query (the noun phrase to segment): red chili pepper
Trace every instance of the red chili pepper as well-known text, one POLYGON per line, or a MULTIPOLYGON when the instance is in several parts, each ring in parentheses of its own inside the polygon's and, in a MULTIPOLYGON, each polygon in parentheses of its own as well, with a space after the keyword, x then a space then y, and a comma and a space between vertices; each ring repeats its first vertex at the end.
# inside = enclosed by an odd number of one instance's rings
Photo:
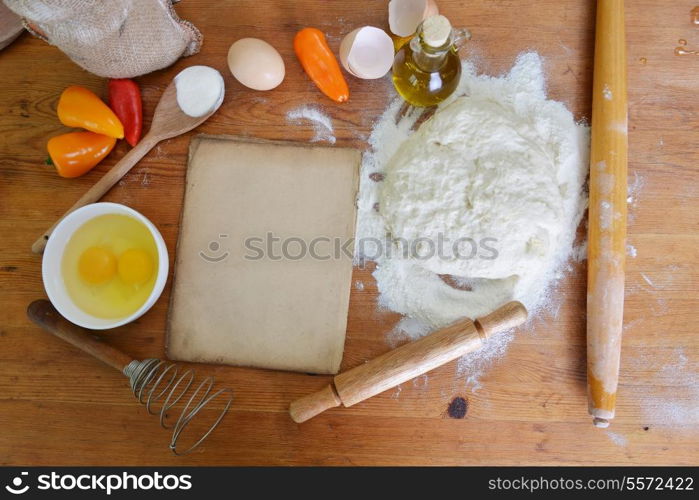
POLYGON ((124 136, 126 140, 131 146, 135 146, 140 140, 142 129, 142 106, 140 90, 137 84, 133 81, 129 79, 113 79, 109 81, 109 103, 111 108, 123 124, 124 128, 124 136))

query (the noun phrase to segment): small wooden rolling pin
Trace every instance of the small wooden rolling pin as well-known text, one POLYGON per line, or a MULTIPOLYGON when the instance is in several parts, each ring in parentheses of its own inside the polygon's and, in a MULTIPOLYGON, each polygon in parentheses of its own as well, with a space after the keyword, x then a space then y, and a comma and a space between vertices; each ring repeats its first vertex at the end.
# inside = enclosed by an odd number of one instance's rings
POLYGON ((514 328, 524 323, 527 318, 527 311, 520 302, 510 302, 487 316, 473 321, 469 319, 461 321, 431 334, 417 341, 401 346, 357 367, 336 376, 331 384, 316 393, 301 398, 291 403, 290 412, 292 419, 299 424, 329 409, 342 405, 349 407, 416 377, 460 357, 481 347, 487 338, 497 333, 514 328))
POLYGON ((597 10, 593 95, 590 177, 588 254, 587 323, 588 410, 596 427, 607 427, 614 416, 619 369, 623 320, 626 238, 627 196, 627 96, 624 0, 598 0, 597 10))

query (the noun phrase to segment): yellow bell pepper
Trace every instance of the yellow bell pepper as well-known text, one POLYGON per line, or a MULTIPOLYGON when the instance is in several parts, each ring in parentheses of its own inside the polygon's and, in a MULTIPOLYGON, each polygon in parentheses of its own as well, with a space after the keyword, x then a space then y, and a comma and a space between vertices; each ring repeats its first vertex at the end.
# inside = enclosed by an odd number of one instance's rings
POLYGON ((52 138, 48 141, 47 148, 52 162, 60 176, 70 178, 81 176, 89 171, 111 152, 116 142, 116 138, 85 131, 67 133, 52 138))
POLYGON ((57 108, 57 112, 60 122, 69 127, 82 128, 86 130, 118 139, 124 138, 124 129, 122 124, 114 113, 99 97, 89 90, 78 86, 70 86, 64 90, 60 97, 57 108))

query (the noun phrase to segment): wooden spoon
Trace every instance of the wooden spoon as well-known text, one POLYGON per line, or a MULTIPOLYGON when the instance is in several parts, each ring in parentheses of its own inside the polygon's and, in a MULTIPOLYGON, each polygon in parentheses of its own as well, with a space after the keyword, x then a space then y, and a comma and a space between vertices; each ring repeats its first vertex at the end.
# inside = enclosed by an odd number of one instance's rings
POLYGON ((200 117, 193 117, 186 114, 181 110, 177 102, 175 82, 173 81, 168 86, 164 92, 155 110, 151 126, 147 135, 116 164, 90 189, 32 245, 32 251, 38 254, 43 252, 49 237, 56 226, 60 221, 73 211, 88 204, 96 202, 105 194, 139 161, 160 141, 178 136, 193 129, 208 119, 220 106, 222 99, 217 103, 209 113, 200 117))

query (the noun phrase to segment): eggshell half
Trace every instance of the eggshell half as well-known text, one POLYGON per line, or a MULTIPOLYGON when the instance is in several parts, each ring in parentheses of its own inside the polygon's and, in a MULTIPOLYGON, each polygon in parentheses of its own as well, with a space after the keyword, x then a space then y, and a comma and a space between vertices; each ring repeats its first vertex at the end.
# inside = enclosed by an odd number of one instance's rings
POLYGON ((353 75, 363 79, 374 79, 381 78, 389 72, 392 66, 394 57, 394 47, 392 39, 381 29, 370 26, 365 26, 354 30, 343 38, 340 47, 340 59, 344 68, 353 75))
POLYGON ((425 18, 439 14, 439 9, 435 0, 427 0, 426 4, 426 8, 425 12, 424 17, 425 18))
POLYGON ((243 38, 233 43, 229 49, 228 56, 228 65, 233 76, 243 85, 255 90, 270 90, 280 85, 285 76, 285 65, 278 51, 268 43, 263 40, 254 38, 243 38))
POLYGON ((400 37, 407 37, 413 35, 421 22, 427 17, 438 14, 439 10, 435 0, 391 0, 388 7, 389 15, 389 27, 392 33, 400 37))

